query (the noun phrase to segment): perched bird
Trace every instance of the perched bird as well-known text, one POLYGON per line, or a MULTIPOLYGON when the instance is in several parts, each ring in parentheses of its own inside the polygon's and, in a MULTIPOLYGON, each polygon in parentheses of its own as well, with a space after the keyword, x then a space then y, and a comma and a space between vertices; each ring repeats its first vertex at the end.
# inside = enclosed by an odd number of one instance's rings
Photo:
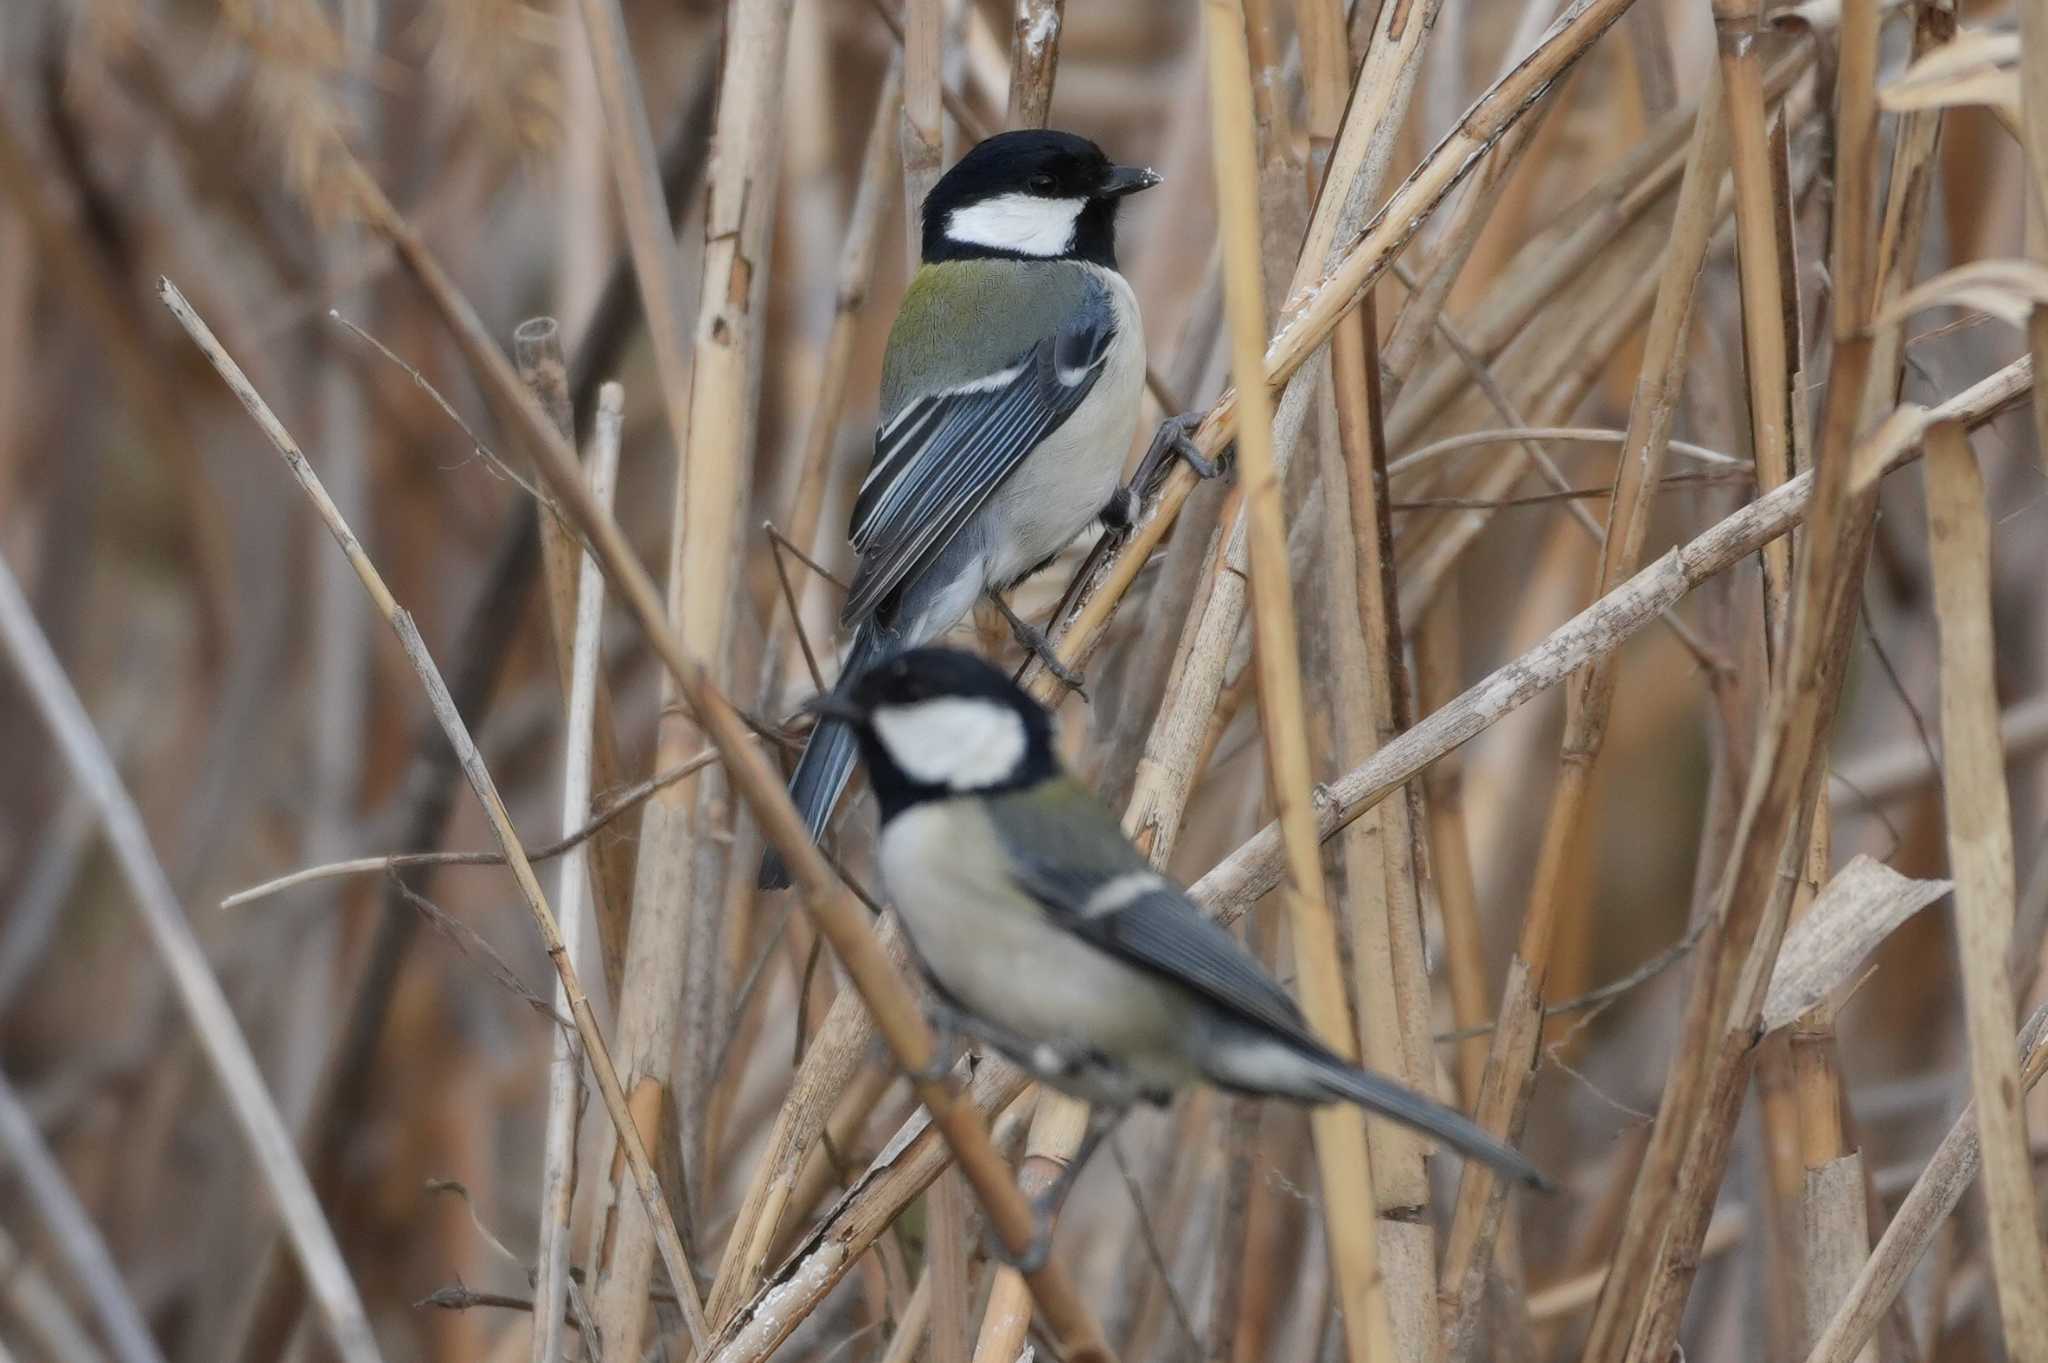
MULTIPOLYGON (((1020 130, 979 143, 936 183, 922 205, 921 263, 893 325, 884 360, 879 431, 849 526, 859 563, 840 620, 854 634, 841 671, 840 690, 883 658, 936 637, 961 620, 984 593, 993 597, 1022 641, 1052 662, 1043 635, 1012 613, 1000 594, 1044 566, 1094 520, 1127 525, 1136 501, 1118 479, 1133 436, 1145 370, 1144 342, 1136 297, 1115 266, 1115 219, 1121 199, 1160 182, 1152 170, 1114 165, 1094 143, 1065 132, 1020 130)), ((843 724, 822 719, 791 778, 791 795, 815 837, 820 837, 855 764, 854 736, 843 724)), ((787 869, 770 853, 759 878, 764 889, 788 884, 787 869)))
POLYGON ((1419 1130, 1527 1184, 1548 1186, 1532 1164, 1460 1114, 1337 1056, 1313 1035, 1293 1000, 1231 935, 1207 918, 1127 841, 1109 810, 1058 764, 1050 714, 991 664, 961 651, 925 647, 894 656, 819 704, 854 727, 880 807, 879 866, 938 1002, 940 1028, 978 1038, 1052 1086, 1096 1104, 1088 1139, 1068 1170, 1078 1169, 1091 1146, 1135 1103, 1163 1104, 1179 1088, 1202 1081, 1236 1092, 1318 1104, 1345 1101, 1419 1130))

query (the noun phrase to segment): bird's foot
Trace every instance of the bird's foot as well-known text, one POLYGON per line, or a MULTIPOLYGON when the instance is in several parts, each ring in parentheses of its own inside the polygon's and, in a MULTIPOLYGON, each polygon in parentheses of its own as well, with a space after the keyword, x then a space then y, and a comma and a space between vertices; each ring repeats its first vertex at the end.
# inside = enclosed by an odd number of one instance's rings
POLYGON ((988 1250, 991 1258, 1029 1278, 1044 1268, 1049 1261, 1053 1235, 1053 1217, 1057 1209, 1057 1198, 1048 1198, 1045 1193, 1030 1199, 1033 1227, 1031 1239, 1022 1252, 1012 1252, 991 1227, 988 1236, 988 1250))
POLYGON ((1035 657, 1062 683, 1086 698, 1083 675, 1065 665, 1059 658, 1052 642, 1042 630, 1022 619, 997 592, 988 593, 1007 621, 1018 644, 1035 657))
POLYGON ((1180 458, 1199 477, 1206 480, 1222 476, 1226 469, 1222 457, 1212 460, 1203 453, 1191 437, 1206 417, 1206 412, 1187 412, 1162 421, 1131 485, 1142 493, 1148 491, 1164 473, 1169 459, 1180 458))

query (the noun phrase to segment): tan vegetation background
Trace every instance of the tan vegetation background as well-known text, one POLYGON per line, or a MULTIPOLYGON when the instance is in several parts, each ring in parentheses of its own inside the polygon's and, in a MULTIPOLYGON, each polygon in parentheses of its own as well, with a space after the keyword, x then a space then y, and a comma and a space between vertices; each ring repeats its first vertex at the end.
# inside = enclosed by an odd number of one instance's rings
MULTIPOLYGON (((2048 3, 1694 0, 1204 0, 688 0, 10 0, 0 15, 0 1013, 0 1360, 675 1358, 827 1360, 1376 1359, 1994 1360, 2048 1358, 2048 1295, 2022 1094, 2048 1056, 2015 1052, 2048 926, 2048 487, 2027 358, 2047 352, 2048 3), (1089 678, 1062 706, 1070 754, 1146 846, 1275 964, 1327 1036, 1520 1138, 1562 1191, 1510 1196, 1400 1132, 1207 1094, 1132 1120, 1086 1172, 1031 1289, 989 1257, 980 1200, 929 1130, 835 951, 854 900, 752 893, 764 755, 831 658, 837 592, 763 527, 843 572, 845 515, 871 439, 881 348, 910 263, 903 208, 977 135, 1049 119, 1167 177, 1124 209, 1119 251, 1142 304, 1155 382, 1142 425, 1193 410, 1205 451, 1239 436, 1239 480, 1168 479, 1140 532, 1057 613, 1086 544, 1020 594, 1089 678), (500 846, 380 608, 415 620, 539 875, 382 858, 500 846), (561 918, 589 1004, 573 1021, 614 1061, 670 1216, 650 1228, 600 1086, 581 1085, 538 920, 561 918), (382 608, 159 288, 167 276, 299 446, 389 595, 382 608), (559 483, 569 445, 602 449, 601 381, 618 381, 616 542, 559 483), (601 651, 572 662, 582 543, 614 579, 601 651), (109 839, 95 731, 148 836, 109 839), (341 858, 362 863, 224 908, 238 890, 341 858), (1277 409, 1218 398, 1263 355, 1277 409), (713 684, 768 737, 712 719, 713 684), (623 544, 668 598, 621 582, 623 544), (66 675, 91 722, 56 725, 66 675), (564 717, 574 672, 596 727, 564 717)), ((986 1062, 971 1083, 1002 1151, 1040 1182, 1074 1144, 1079 1114, 986 1062)), ((873 883, 865 800, 835 844, 854 884, 873 883)), ((961 640, 1016 657, 984 620, 961 640)))

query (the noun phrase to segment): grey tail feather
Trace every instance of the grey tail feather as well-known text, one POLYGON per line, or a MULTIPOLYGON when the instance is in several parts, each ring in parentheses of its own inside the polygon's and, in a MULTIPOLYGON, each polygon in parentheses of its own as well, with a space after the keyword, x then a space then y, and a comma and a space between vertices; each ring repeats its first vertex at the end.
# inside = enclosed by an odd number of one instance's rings
MULTIPOLYGON (((813 730, 790 781, 789 792, 814 841, 820 840, 857 762, 857 736, 845 721, 820 718, 813 730)), ((843 665, 834 693, 844 691, 858 675, 896 651, 894 637, 865 623, 857 631, 843 665)), ((764 891, 785 888, 792 884, 789 870, 781 855, 771 848, 764 856, 756 884, 764 891)))
POLYGON ((1519 1152, 1501 1142, 1465 1116, 1383 1076, 1353 1067, 1333 1056, 1324 1055, 1319 1072, 1332 1097, 1343 1100, 1437 1138, 1467 1158, 1480 1161, 1526 1185, 1548 1192, 1556 1186, 1519 1152))

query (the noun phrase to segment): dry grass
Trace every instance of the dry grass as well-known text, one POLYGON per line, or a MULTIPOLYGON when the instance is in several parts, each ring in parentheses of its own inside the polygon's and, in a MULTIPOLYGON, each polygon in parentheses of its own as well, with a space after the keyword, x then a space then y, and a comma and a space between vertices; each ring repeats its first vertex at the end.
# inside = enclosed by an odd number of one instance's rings
POLYGON ((2048 448, 2033 370, 2048 343, 2048 3, 1771 4, 1747 0, 1269 0, 679 5, 525 0, 40 0, 0 29, 0 1098, 0 1359, 577 1359, 767 1360, 1393 1359, 2002 1360, 2048 1351, 2031 1089, 2048 1065, 2048 741, 2048 448), (1515 1133, 1565 1190, 1542 1201, 1355 1117, 1202 1098, 1127 1124, 1075 1189, 1046 1270, 1020 1277, 985 1252, 1030 1230, 1019 1194, 1072 1157, 1084 1114, 991 1058, 954 1086, 900 1078, 930 1053, 895 928, 872 926, 870 807, 846 812, 829 862, 805 849, 779 786, 785 721, 832 658, 837 588, 776 538, 838 573, 917 196, 981 128, 1050 123, 1168 175, 1125 213, 1121 258, 1144 306, 1156 395, 1200 413, 1199 449, 1240 448, 1234 484, 1171 470, 1127 542, 1079 546, 1019 596, 1089 679, 1085 701, 1034 664, 1024 674, 1141 845, 1271 960, 1334 1043, 1515 1133), (234 398, 301 442, 346 565, 234 398), (246 375, 232 394, 154 298, 161 274, 246 375), (576 453, 598 423, 618 442, 617 514, 591 493, 576 453), (797 893, 751 891, 763 845, 789 853, 797 893), (415 369, 411 378, 334 329, 333 306, 415 369))

